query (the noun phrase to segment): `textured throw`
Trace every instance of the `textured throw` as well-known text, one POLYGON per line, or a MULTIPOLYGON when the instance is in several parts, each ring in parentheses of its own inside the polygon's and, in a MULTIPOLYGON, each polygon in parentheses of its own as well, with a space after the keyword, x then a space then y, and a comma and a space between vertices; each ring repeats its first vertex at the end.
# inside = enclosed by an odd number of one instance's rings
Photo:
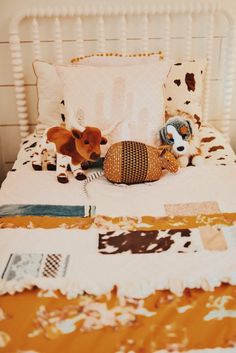
MULTIPOLYGON (((236 213, 230 213, 226 214, 218 213, 201 216, 170 217, 144 217, 138 218, 126 217, 112 218, 95 215, 91 217, 49 217, 41 216, 31 217, 30 224, 27 217, 19 216, 3 217, 0 224, 2 228, 0 240, 1 255, 0 262, 0 274, 2 279, 0 283, 0 293, 14 292, 33 285, 46 289, 59 289, 70 296, 74 296, 85 292, 93 294, 99 294, 106 293, 116 286, 121 294, 131 297, 144 297, 151 294, 157 289, 170 289, 173 293, 181 294, 186 287, 191 288, 201 287, 205 289, 212 289, 224 282, 236 284, 236 276, 235 272, 236 264, 236 213), (19 226, 32 229, 14 229, 19 226)), ((192 209, 200 206, 195 204, 190 204, 187 208, 192 209)), ((201 206, 216 208, 215 203, 201 206)))

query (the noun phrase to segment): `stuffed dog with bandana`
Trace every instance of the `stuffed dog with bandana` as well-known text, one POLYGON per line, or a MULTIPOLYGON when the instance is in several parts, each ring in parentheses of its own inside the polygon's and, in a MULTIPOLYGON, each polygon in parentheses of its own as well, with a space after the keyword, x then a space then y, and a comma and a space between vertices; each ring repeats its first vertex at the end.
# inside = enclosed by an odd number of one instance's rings
POLYGON ((165 124, 161 129, 159 133, 161 138, 162 144, 166 144, 171 146, 171 151, 177 158, 181 167, 185 167, 189 165, 202 165, 204 160, 201 155, 199 131, 191 115, 183 112, 177 111, 175 115, 169 118, 165 124))

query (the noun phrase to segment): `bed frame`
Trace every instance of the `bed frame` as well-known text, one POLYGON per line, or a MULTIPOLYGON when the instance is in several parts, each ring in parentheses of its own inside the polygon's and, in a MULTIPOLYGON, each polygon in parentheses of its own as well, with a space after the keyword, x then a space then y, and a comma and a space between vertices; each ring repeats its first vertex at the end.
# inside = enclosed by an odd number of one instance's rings
POLYGON ((124 54, 134 52, 163 51, 165 57, 189 60, 198 57, 207 57, 208 63, 205 79, 204 108, 204 120, 214 121, 217 113, 212 113, 212 105, 221 100, 220 106, 221 110, 217 114, 220 119, 220 129, 229 141, 229 135, 233 90, 236 51, 235 38, 235 25, 231 16, 220 8, 219 4, 215 1, 197 1, 193 4, 185 5, 176 0, 172 6, 165 3, 161 4, 156 2, 118 2, 113 4, 82 4, 76 7, 50 8, 35 8, 23 10, 10 22, 10 42, 19 126, 21 138, 25 138, 30 133, 30 127, 28 114, 25 78, 28 70, 25 66, 25 55, 22 50, 25 33, 31 37, 26 40, 32 44, 32 59, 27 53, 27 60, 49 60, 61 64, 69 61, 68 53, 75 57, 97 52, 102 53, 118 52, 124 54), (220 23, 223 33, 217 33, 220 23), (217 83, 217 93, 211 88, 217 83), (47 44, 47 50, 43 54, 43 48, 47 44), (46 57, 51 49, 50 58, 46 57), (180 42, 184 48, 180 50, 180 42), (89 34, 88 27, 93 33, 89 34))

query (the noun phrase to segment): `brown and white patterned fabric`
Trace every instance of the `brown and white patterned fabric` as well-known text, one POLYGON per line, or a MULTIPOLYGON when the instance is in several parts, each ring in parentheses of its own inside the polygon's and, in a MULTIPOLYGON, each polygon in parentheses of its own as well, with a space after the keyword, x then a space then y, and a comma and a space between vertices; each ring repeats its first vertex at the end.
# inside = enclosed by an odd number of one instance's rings
POLYGON ((194 243, 193 239, 197 239, 195 229, 170 229, 168 230, 158 230, 144 231, 140 230, 132 231, 113 231, 103 234, 99 234, 99 252, 102 254, 117 254, 121 253, 142 254, 159 253, 168 251, 169 252, 186 253, 199 251, 196 240, 194 243))
POLYGON ((206 59, 199 59, 191 61, 177 62, 173 64, 167 78, 165 90, 165 94, 166 110, 172 116, 174 111, 179 110, 186 112, 194 116, 194 117, 199 128, 200 126, 200 121, 202 117, 202 103, 203 83, 204 73, 206 66, 206 59))
MULTIPOLYGON (((225 140, 222 134, 216 129, 212 126, 208 124, 204 123, 199 130, 200 138, 201 143, 200 144, 201 154, 205 161, 203 165, 220 165, 222 166, 236 163, 236 157, 234 152, 229 144, 225 140)), ((41 138, 36 135, 37 134, 32 134, 25 139, 23 143, 19 152, 18 157, 11 171, 15 172, 13 171, 24 169, 29 169, 32 171, 31 163, 35 149, 41 138)), ((47 170, 47 163, 54 164, 56 170, 56 163, 55 156, 50 155, 46 155, 43 161, 43 170, 47 170)))
POLYGON ((200 129, 199 134, 200 132, 200 147, 202 156, 205 160, 204 165, 217 165, 224 166, 236 163, 236 158, 235 154, 230 145, 226 141, 221 133, 216 129, 214 127, 204 123, 200 129))

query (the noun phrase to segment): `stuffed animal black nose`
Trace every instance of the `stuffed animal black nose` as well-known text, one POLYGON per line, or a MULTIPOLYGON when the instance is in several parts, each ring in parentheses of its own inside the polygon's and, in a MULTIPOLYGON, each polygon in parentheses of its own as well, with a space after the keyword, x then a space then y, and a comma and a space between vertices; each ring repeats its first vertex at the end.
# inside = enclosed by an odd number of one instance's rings
POLYGON ((101 156, 100 155, 94 152, 92 152, 90 156, 90 159, 94 161, 99 160, 97 159, 101 156))
POLYGON ((177 148, 178 151, 183 151, 184 149, 184 147, 182 146, 180 146, 178 147, 177 148))

